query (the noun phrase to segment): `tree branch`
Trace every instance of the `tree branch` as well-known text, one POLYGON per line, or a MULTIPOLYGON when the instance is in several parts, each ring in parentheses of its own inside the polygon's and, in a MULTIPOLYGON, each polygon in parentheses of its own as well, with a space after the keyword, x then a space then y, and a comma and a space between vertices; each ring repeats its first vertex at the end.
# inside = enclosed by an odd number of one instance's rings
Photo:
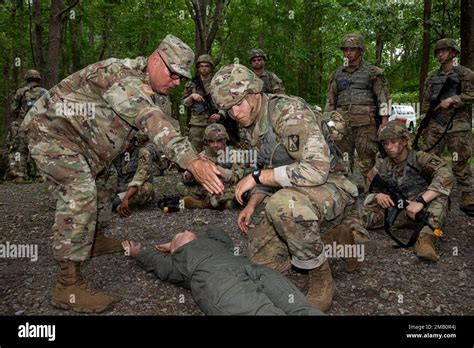
POLYGON ((58 15, 60 17, 65 13, 69 11, 79 3, 79 0, 76 0, 75 2, 60 12, 58 15))

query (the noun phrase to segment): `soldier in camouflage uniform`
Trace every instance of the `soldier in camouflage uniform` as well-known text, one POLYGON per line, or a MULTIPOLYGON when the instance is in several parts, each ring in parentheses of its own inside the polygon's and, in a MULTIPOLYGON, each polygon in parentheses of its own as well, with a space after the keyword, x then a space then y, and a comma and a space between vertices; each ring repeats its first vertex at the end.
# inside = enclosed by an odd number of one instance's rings
POLYGON ((267 57, 264 51, 260 49, 256 48, 249 51, 249 63, 251 64, 253 72, 263 81, 263 92, 269 94, 285 94, 285 89, 283 85, 282 81, 277 75, 270 71, 265 68, 267 57))
POLYGON ((309 285, 308 298, 318 308, 324 311, 330 307, 335 289, 330 267, 326 258, 320 232, 341 223, 346 213, 354 207, 355 199, 358 195, 357 187, 342 174, 333 171, 330 149, 321 129, 321 114, 314 111, 300 98, 281 95, 269 95, 262 93, 263 83, 256 75, 244 66, 235 64, 223 67, 214 77, 211 83, 212 96, 218 106, 228 111, 231 117, 235 118, 243 129, 253 149, 258 150, 257 169, 240 181, 235 188, 236 199, 242 204, 242 195, 251 190, 252 195, 247 206, 239 216, 238 223, 247 227, 255 208, 265 197, 269 197, 265 210, 265 216, 258 226, 249 232, 249 257, 253 262, 281 271, 288 270, 292 263, 295 267, 309 270, 309 285))
POLYGON ((230 209, 234 207, 234 185, 252 170, 242 164, 228 162, 223 158, 226 150, 229 137, 224 126, 220 124, 212 124, 205 128, 204 137, 205 148, 199 155, 208 159, 217 165, 222 174, 221 174, 225 187, 224 194, 220 196, 211 195, 205 190, 201 186, 197 185, 195 180, 191 173, 187 171, 183 174, 183 182, 178 184, 177 188, 179 193, 183 198, 185 208, 213 208, 230 209))
POLYGON ((27 83, 25 86, 17 90, 12 100, 11 107, 13 118, 7 136, 6 142, 8 149, 9 168, 6 177, 16 182, 22 182, 28 179, 28 168, 30 168, 30 172, 34 172, 34 163, 31 159, 28 152, 28 143, 26 134, 19 129, 22 122, 26 114, 34 104, 47 90, 40 86, 41 76, 39 72, 35 70, 28 70, 25 74, 24 78, 27 83))
POLYGON ((198 57, 196 62, 197 76, 192 80, 187 83, 182 99, 185 106, 191 108, 191 117, 189 123, 189 132, 188 136, 191 143, 193 145, 197 152, 201 152, 203 148, 203 137, 205 129, 209 124, 219 122, 225 115, 222 111, 211 115, 208 115, 205 110, 202 103, 204 100, 203 96, 209 93, 209 85, 212 78, 212 72, 214 68, 214 63, 209 55, 205 54, 198 57), (205 90, 201 89, 195 80, 200 77, 205 90))
POLYGON ((156 145, 148 140, 148 136, 142 132, 138 132, 126 152, 114 159, 113 163, 118 175, 117 195, 114 200, 113 205, 121 216, 127 217, 131 214, 129 205, 144 205, 153 201, 155 194, 153 187, 153 161, 157 159, 156 145))
MULTIPOLYGON (((405 125, 397 121, 393 120, 380 127, 378 138, 386 149, 387 156, 368 173, 370 180, 378 173, 387 183, 395 183, 409 200, 409 204, 399 216, 395 222, 394 227, 402 226, 415 219, 417 213, 424 211, 429 214, 429 222, 432 227, 439 228, 443 225, 448 209, 448 201, 454 182, 454 178, 448 164, 439 157, 433 154, 420 151, 411 150, 408 144, 409 133, 405 125)), ((379 193, 370 193, 365 200, 362 215, 363 226, 372 229, 384 227, 384 209, 395 206, 399 202, 395 202, 382 190, 378 189, 379 193)), ((428 226, 423 226, 415 246, 416 256, 433 261, 437 261, 437 257, 434 244, 436 238, 433 230, 428 226)))
POLYGON ((459 50, 452 39, 440 39, 435 46, 434 55, 441 64, 440 68, 431 72, 425 81, 421 111, 421 117, 424 117, 430 106, 430 101, 435 100, 448 77, 457 82, 445 95, 441 96, 441 103, 436 111, 442 120, 432 119, 424 133, 424 150, 429 150, 442 136, 447 127, 447 132, 439 143, 434 147, 433 152, 440 157, 446 147, 453 155, 453 165, 452 169, 457 181, 458 187, 461 192, 461 204, 466 206, 474 205, 474 201, 472 197, 472 175, 469 162, 472 152, 471 118, 469 114, 469 109, 474 101, 474 72, 466 67, 459 65, 454 65, 454 58, 459 54, 459 50), (446 123, 454 116, 451 126, 446 123))
POLYGON ((28 132, 30 152, 45 179, 51 183, 57 199, 57 205, 54 226, 53 252, 60 265, 60 275, 53 292, 53 306, 85 312, 101 312, 113 304, 113 298, 103 293, 92 290, 81 277, 80 264, 90 257, 122 249, 120 241, 105 238, 103 231, 106 213, 111 213, 111 204, 116 186, 109 174, 109 167, 113 159, 124 151, 138 130, 144 131, 168 158, 193 173, 194 177, 211 192, 218 195, 223 193, 223 185, 218 176, 219 172, 214 164, 199 157, 188 140, 179 133, 177 123, 171 116, 170 104, 164 96, 179 85, 182 77, 191 78, 190 67, 194 59, 194 53, 184 42, 172 35, 168 35, 148 58, 122 59, 111 58, 91 65, 66 78, 41 97, 25 117, 20 129, 28 132))
POLYGON ((340 48, 343 52, 346 63, 330 76, 327 101, 325 111, 337 110, 345 119, 348 130, 342 140, 337 142, 339 148, 348 158, 352 168, 354 161, 354 151, 357 150, 360 169, 363 176, 374 166, 376 155, 378 151, 377 142, 377 132, 375 120, 375 115, 380 118, 380 123, 384 123, 388 120, 390 105, 388 85, 382 69, 364 61, 363 56, 366 47, 362 36, 358 34, 349 34, 343 37, 340 48))

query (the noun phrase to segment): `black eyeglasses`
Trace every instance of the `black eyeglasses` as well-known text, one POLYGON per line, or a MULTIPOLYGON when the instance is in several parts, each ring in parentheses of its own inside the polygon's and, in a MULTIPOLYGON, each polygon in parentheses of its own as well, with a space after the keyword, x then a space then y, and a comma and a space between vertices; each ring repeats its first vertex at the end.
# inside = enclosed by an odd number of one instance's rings
POLYGON ((167 68, 168 70, 169 75, 172 80, 185 79, 185 77, 176 73, 173 73, 171 68, 170 67, 167 63, 165 59, 159 54, 163 62, 167 68))

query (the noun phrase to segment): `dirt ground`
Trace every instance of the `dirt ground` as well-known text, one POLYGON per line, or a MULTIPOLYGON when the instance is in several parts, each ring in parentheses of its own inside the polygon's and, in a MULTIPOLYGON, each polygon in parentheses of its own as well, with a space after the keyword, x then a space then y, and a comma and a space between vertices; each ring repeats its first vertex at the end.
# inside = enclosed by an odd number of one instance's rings
MULTIPOLYGON (((362 265, 355 273, 345 273, 343 260, 330 259, 337 289, 330 315, 474 315, 473 257, 474 253, 473 232, 473 220, 458 210, 459 193, 455 192, 444 232, 446 236, 439 246, 440 260, 436 263, 428 263, 417 258, 411 249, 395 249, 389 237, 382 231, 373 231, 362 265)), ((38 260, 7 258, 0 258, 0 315, 75 315, 75 313, 54 308, 50 303, 51 292, 58 272, 58 267, 52 256, 52 228, 55 204, 43 183, 20 184, 0 183, 0 244, 34 244, 38 246, 38 260)), ((151 273, 147 274, 131 259, 119 253, 95 258, 84 264, 83 269, 85 277, 93 287, 109 292, 121 299, 104 315, 202 315, 189 291, 159 280, 151 273)), ((246 238, 238 229, 236 222, 239 211, 189 210, 182 212, 164 214, 154 203, 141 209, 134 209, 131 217, 126 220, 115 215, 107 232, 110 237, 137 240, 150 249, 154 244, 168 241, 174 233, 195 226, 218 222, 230 235, 243 254, 246 250, 246 238)), ((176 172, 168 172, 164 177, 157 177, 156 188, 158 198, 165 194, 173 194, 178 176, 176 172)), ((292 271, 289 276, 301 290, 306 291, 307 275, 301 272, 292 271)))

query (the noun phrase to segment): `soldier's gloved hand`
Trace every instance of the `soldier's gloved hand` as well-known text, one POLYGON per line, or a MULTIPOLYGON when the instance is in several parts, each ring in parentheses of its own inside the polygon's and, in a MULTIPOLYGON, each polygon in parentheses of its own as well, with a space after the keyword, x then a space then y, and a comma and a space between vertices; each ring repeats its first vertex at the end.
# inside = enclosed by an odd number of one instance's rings
POLYGON ((395 206, 395 205, 390 196, 386 194, 380 193, 378 193, 375 197, 376 200, 378 204, 379 205, 383 208, 385 209, 390 208, 395 206))
POLYGON ((224 186, 222 182, 219 178, 220 172, 215 164, 206 160, 199 159, 192 161, 187 170, 191 172, 196 180, 210 193, 220 196, 224 193, 224 186))
POLYGON ((220 166, 217 166, 218 169, 220 173, 220 175, 224 181, 225 182, 229 182, 232 178, 233 174, 232 170, 224 168, 220 166))

